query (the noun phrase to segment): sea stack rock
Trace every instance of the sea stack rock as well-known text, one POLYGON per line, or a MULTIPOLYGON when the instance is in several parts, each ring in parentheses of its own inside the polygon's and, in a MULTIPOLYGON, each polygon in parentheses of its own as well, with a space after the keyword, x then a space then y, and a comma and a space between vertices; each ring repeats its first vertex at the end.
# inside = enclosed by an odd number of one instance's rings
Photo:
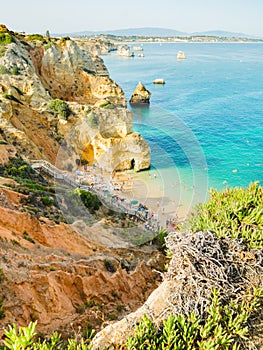
POLYGON ((130 51, 130 47, 127 45, 118 45, 117 50, 117 54, 120 56, 129 57, 133 56, 132 55, 130 51))
POLYGON ((182 60, 186 58, 185 53, 182 51, 178 51, 177 55, 177 59, 180 60, 182 60))
POLYGON ((149 104, 150 102, 151 93, 149 92, 141 82, 139 82, 133 93, 129 102, 131 103, 138 104, 149 104))

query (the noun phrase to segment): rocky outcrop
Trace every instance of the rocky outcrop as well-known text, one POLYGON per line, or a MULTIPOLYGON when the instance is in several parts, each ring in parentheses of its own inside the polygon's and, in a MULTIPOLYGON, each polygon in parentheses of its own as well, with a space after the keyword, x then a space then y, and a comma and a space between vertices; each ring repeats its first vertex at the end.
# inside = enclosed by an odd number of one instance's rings
MULTIPOLYGON (((108 98, 112 103, 125 105, 125 99, 122 91, 118 85, 107 76, 104 68, 102 76, 100 66, 104 66, 102 60, 96 60, 85 52, 72 40, 67 40, 42 51, 40 68, 38 74, 43 85, 50 93, 52 97, 69 101, 74 101, 79 103, 92 104, 102 98, 108 98)), ((33 59, 37 56, 35 50, 32 50, 31 55, 33 59)))
MULTIPOLYGON (((110 170, 114 169, 123 170, 133 167, 136 171, 150 167, 150 150, 143 138, 132 130, 132 114, 125 109, 126 101, 123 92, 119 86, 109 78, 108 72, 102 60, 87 49, 82 49, 76 42, 66 39, 50 39, 46 42, 31 42, 26 35, 22 40, 8 31, 12 39, 11 43, 5 45, 0 58, 0 91, 2 95, 0 103, 0 131, 3 135, 3 139, 16 146, 17 150, 26 158, 35 159, 43 158, 55 163, 61 145, 68 144, 75 155, 68 158, 69 162, 75 158, 83 158, 92 163, 101 162, 101 167, 110 170), (68 114, 63 116, 49 108, 50 102, 55 99, 66 101, 69 105, 68 114), (76 129, 81 137, 76 136, 76 129), (73 133, 74 137, 70 139, 73 133)), ((3 27, 4 32, 8 30, 3 27)))
POLYGON ((149 104, 150 102, 151 93, 149 92, 141 82, 139 82, 134 91, 130 99, 130 103, 141 104, 149 104))
POLYGON ((159 84, 164 85, 165 84, 165 80, 160 78, 158 78, 154 80, 153 83, 154 84, 159 84))
POLYGON ((11 145, 5 144, 1 144, 0 142, 0 164, 4 164, 10 160, 10 158, 12 158, 16 156, 17 152, 15 148, 11 145))
MULTIPOLYGON (((76 159, 83 159, 87 161, 89 165, 98 164, 100 168, 110 172, 114 170, 125 170, 133 168, 137 171, 150 167, 150 148, 140 134, 132 132, 132 113, 126 109, 120 108, 103 108, 95 107, 83 118, 73 126, 67 122, 63 123, 61 127, 66 134, 65 140, 66 146, 61 147, 57 159, 57 166, 61 169, 68 169, 68 163, 75 164, 76 159), (66 133, 67 127, 69 131, 66 133)), ((106 102, 106 107, 111 105, 106 102)))
POLYGON ((184 60, 186 57, 184 52, 182 51, 178 51, 177 55, 177 59, 180 60, 184 60))
POLYGON ((98 37, 100 38, 96 38, 96 40, 92 39, 75 39, 75 40, 82 49, 92 55, 97 56, 103 54, 107 54, 114 51, 117 51, 117 45, 111 40, 107 37, 98 37))
POLYGON ((105 328, 99 332, 96 336, 93 341, 93 349, 102 350, 111 347, 114 349, 125 345, 127 341, 128 336, 132 335, 135 327, 143 316, 144 315, 148 315, 154 322, 158 324, 163 318, 164 310, 169 309, 169 304, 168 300, 172 293, 174 293, 176 285, 174 282, 164 281, 158 288, 154 290, 147 300, 144 305, 118 322, 110 325, 105 328))
POLYGON ((117 50, 117 55, 126 57, 130 57, 132 56, 130 51, 130 47, 127 45, 118 45, 117 50))

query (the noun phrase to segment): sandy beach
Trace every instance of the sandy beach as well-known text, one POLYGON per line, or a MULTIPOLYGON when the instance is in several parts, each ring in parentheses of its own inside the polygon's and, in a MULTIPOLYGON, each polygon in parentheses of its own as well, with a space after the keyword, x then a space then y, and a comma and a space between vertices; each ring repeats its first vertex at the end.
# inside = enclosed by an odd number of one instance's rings
MULTIPOLYGON (((158 170, 152 169, 136 173, 132 170, 122 172, 108 173, 97 167, 90 167, 84 172, 84 180, 87 179, 87 175, 94 180, 94 188, 99 188, 103 183, 104 189, 108 190, 110 195, 117 194, 119 198, 125 198, 126 203, 134 202, 134 208, 142 205, 148 208, 150 212, 155 214, 159 221, 160 227, 166 228, 169 221, 176 223, 181 222, 190 214, 198 200, 194 186, 187 186, 185 180, 178 177, 176 173, 167 172, 166 170, 158 170)), ((80 175, 80 181, 83 181, 83 179, 80 175)))

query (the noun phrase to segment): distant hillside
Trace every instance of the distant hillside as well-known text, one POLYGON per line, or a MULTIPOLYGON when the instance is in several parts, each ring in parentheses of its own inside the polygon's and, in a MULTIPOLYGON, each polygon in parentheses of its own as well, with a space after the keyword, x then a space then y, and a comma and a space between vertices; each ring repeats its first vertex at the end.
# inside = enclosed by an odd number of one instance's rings
POLYGON ((158 37, 179 36, 183 36, 187 35, 187 33, 171 29, 161 28, 148 27, 144 28, 136 28, 122 29, 104 32, 108 34, 119 36, 147 36, 151 37, 154 36, 158 37))
POLYGON ((243 33, 238 33, 225 31, 217 30, 219 31, 214 31, 196 32, 195 32, 190 35, 197 36, 209 36, 226 37, 234 37, 245 38, 252 37, 248 35, 243 33))
POLYGON ((69 33, 57 34, 52 34, 55 36, 69 36, 73 37, 86 36, 97 35, 102 34, 118 36, 134 36, 157 37, 163 37, 186 36, 209 36, 230 37, 251 38, 252 36, 247 34, 216 30, 211 31, 188 33, 172 29, 152 27, 145 27, 143 28, 132 28, 112 30, 90 31, 73 32, 69 33))
POLYGON ((95 35, 104 34, 118 36, 136 36, 159 37, 178 36, 182 36, 189 35, 186 33, 171 29, 159 28, 149 27, 145 27, 147 28, 131 28, 123 29, 99 31, 86 31, 70 33, 56 34, 65 36, 66 35, 74 37, 95 35))

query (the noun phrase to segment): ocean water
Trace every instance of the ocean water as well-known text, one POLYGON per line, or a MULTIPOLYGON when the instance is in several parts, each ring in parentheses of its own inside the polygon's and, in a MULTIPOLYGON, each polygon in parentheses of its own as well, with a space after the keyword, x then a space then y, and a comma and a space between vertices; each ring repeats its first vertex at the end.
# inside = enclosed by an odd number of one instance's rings
POLYGON ((252 181, 263 182, 263 44, 249 43, 153 43, 144 43, 143 46, 145 58, 126 58, 113 55, 102 56, 112 78, 123 88, 128 101, 139 80, 152 92, 150 107, 128 107, 134 112, 134 130, 142 134, 151 147, 151 173, 141 173, 142 180, 149 176, 156 176, 163 191, 163 197, 168 201, 177 201, 176 205, 186 205, 190 208, 197 203, 206 199, 208 190, 212 187, 220 190, 227 186, 246 186, 252 181), (186 59, 180 61, 175 58, 179 50, 185 51, 186 59), (155 85, 151 83, 157 78, 164 78, 166 85, 155 85))

